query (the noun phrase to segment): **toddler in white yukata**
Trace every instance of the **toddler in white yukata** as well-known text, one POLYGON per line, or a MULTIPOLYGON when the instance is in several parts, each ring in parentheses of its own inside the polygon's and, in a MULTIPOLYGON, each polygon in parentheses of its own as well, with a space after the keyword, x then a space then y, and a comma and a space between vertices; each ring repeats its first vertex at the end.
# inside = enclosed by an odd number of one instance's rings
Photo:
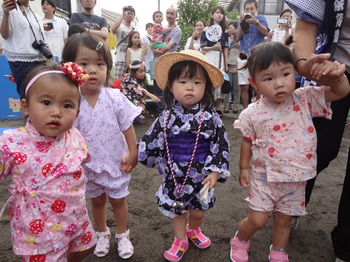
POLYGON ((78 85, 82 84, 86 76, 80 67, 71 63, 66 63, 59 68, 57 64, 49 65, 41 65, 31 71, 24 81, 25 87, 25 98, 21 102, 23 112, 28 118, 26 126, 13 130, 6 131, 0 138, 0 181, 4 180, 6 176, 11 176, 13 184, 9 185, 10 198, 0 212, 0 217, 7 203, 10 216, 13 249, 16 254, 22 256, 23 261, 80 261, 92 251, 96 242, 94 230, 88 216, 85 198, 85 175, 81 164, 90 160, 85 142, 79 131, 72 126, 79 110, 80 95, 78 85))
MULTIPOLYGON (((340 99, 349 93, 349 84, 345 75, 335 86, 308 87, 295 89, 295 64, 293 55, 287 47, 277 42, 271 42, 258 45, 253 48, 247 66, 251 76, 248 80, 253 87, 262 94, 261 98, 255 103, 250 104, 240 115, 233 125, 243 133, 243 140, 241 145, 239 182, 242 186, 246 187, 250 186, 250 195, 248 199, 250 210, 248 217, 242 221, 235 237, 231 239, 231 261, 242 262, 248 262, 249 240, 255 232, 265 226, 268 221, 269 213, 273 212, 274 221, 272 243, 269 257, 269 261, 289 261, 285 250, 289 239, 292 216, 298 216, 305 215, 305 187, 306 181, 316 176, 316 151, 317 139, 315 129, 312 121, 312 117, 324 117, 330 119, 332 114, 330 107, 330 102, 340 99), (249 178, 249 163, 251 167, 251 178, 249 178)), ((335 62, 328 68, 316 62, 312 70, 338 70, 345 71, 345 65, 335 62)), ((320 59, 316 55, 313 59, 320 59)))
POLYGON ((90 76, 81 91, 81 96, 80 112, 74 125, 78 128, 84 137, 92 157, 91 161, 83 166, 88 178, 87 187, 87 192, 91 198, 92 211, 98 231, 96 248, 94 254, 98 257, 103 257, 108 254, 110 246, 110 231, 106 223, 106 202, 108 198, 112 206, 117 226, 116 238, 118 245, 118 255, 125 260, 133 255, 134 249, 129 239, 129 231, 127 227, 128 210, 126 197, 129 193, 128 188, 131 172, 137 163, 137 156, 136 135, 132 124, 135 117, 139 115, 142 109, 133 105, 119 90, 103 87, 108 79, 112 64, 112 60, 109 48, 101 38, 87 34, 78 34, 69 38, 62 53, 62 61, 74 61, 83 67, 90 76))

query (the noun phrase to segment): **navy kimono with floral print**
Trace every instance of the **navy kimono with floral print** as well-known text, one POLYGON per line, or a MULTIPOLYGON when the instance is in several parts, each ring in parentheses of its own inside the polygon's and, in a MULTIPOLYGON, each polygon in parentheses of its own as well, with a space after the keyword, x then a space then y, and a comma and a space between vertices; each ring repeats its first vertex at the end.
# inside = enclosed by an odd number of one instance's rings
POLYGON ((126 73, 124 77, 120 84, 122 88, 122 93, 136 106, 142 107, 144 110, 146 106, 145 96, 146 98, 146 90, 138 83, 136 78, 130 73, 126 73))
MULTIPOLYGON (((205 107, 203 113, 203 120, 197 150, 184 189, 178 199, 186 205, 185 210, 173 209, 172 205, 176 197, 175 186, 168 163, 163 130, 165 117, 167 111, 164 111, 140 140, 138 148, 139 149, 138 158, 141 163, 148 167, 154 167, 158 165, 159 172, 164 175, 162 183, 156 195, 158 199, 158 205, 163 214, 171 216, 175 213, 179 215, 187 212, 188 207, 201 210, 206 210, 212 207, 215 200, 214 193, 214 189, 209 191, 209 201, 206 203, 200 202, 200 190, 204 187, 201 183, 207 175, 215 171, 220 173, 218 182, 225 182, 229 175, 229 162, 230 156, 228 135, 220 118, 213 108, 209 107, 205 107)), ((181 187, 184 180, 190 159, 193 151, 201 113, 201 109, 199 104, 195 105, 192 109, 183 108, 180 104, 176 104, 171 110, 167 126, 167 133, 170 156, 173 164, 173 168, 178 186, 181 187)))

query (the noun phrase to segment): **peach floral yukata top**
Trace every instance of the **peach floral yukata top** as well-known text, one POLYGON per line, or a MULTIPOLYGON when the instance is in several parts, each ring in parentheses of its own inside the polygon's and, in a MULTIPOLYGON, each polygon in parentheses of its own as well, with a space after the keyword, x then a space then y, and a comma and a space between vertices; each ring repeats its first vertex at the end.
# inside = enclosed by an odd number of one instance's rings
POLYGON ((315 128, 312 121, 312 117, 323 117, 331 120, 332 112, 330 108, 330 103, 325 103, 324 91, 326 87, 304 87, 296 90, 287 100, 282 103, 276 103, 269 101, 263 97, 255 103, 251 104, 240 114, 239 119, 235 121, 234 127, 240 129, 244 137, 252 141, 252 157, 251 161, 252 171, 252 177, 256 177, 267 180, 269 182, 296 182, 308 180, 316 176, 316 152, 317 140, 315 128))
POLYGON ((8 188, 10 192, 10 197, 8 201, 13 247, 14 252, 18 255, 30 255, 45 254, 52 251, 57 251, 66 246, 79 235, 82 242, 87 244, 95 239, 95 235, 87 213, 85 194, 85 187, 86 177, 81 166, 83 162, 88 161, 89 156, 85 142, 78 130, 74 128, 54 138, 42 135, 28 122, 26 126, 18 129, 5 131, 0 138, 0 183, 8 176, 11 176, 13 182, 8 188))

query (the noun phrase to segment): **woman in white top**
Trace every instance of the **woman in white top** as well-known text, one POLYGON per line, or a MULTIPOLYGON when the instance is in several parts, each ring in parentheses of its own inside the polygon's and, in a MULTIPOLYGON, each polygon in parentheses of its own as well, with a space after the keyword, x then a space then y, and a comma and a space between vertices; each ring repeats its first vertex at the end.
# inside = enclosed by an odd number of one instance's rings
POLYGON ((194 50, 201 51, 200 44, 200 39, 205 27, 206 26, 204 21, 200 19, 198 19, 195 23, 195 27, 192 36, 188 38, 185 46, 185 50, 192 49, 190 50, 194 50))
POLYGON ((279 17, 283 19, 278 19, 279 27, 269 32, 267 38, 269 41, 276 42, 284 43, 286 38, 290 35, 292 35, 292 30, 291 26, 292 18, 292 10, 288 9, 284 9, 281 13, 279 17))
POLYGON ((12 73, 17 85, 17 91, 19 94, 21 99, 24 98, 24 89, 22 86, 22 81, 29 70, 32 69, 35 65, 42 64, 46 59, 43 54, 39 51, 39 47, 45 51, 49 51, 48 49, 38 43, 45 43, 45 40, 43 32, 43 27, 41 22, 41 17, 36 14, 30 7, 29 0, 18 0, 17 3, 8 0, 4 0, 2 4, 2 9, 0 13, 1 35, 4 39, 3 53, 7 59, 12 73), (38 44, 33 47, 32 45, 34 42, 38 44))

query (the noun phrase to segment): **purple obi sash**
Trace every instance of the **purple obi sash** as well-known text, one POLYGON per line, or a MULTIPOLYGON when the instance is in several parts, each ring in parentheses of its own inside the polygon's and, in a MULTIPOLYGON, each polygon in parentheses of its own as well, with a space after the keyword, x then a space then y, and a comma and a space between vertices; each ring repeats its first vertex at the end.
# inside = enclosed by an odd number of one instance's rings
MULTIPOLYGON (((195 143, 196 135, 195 133, 180 132, 179 134, 175 135, 171 135, 171 137, 168 137, 168 141, 171 159, 172 161, 177 162, 189 162, 191 158, 193 151, 195 143)), ((210 151, 210 144, 209 139, 205 139, 204 136, 200 135, 197 148, 194 159, 195 162, 204 162, 207 157, 210 151)))

